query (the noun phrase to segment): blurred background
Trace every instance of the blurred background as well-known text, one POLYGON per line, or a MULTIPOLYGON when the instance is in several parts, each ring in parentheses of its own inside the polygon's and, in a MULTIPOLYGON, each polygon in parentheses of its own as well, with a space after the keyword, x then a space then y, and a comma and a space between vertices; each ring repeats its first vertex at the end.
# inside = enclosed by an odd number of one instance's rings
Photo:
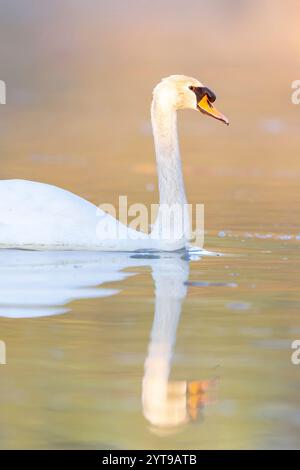
POLYGON ((204 259, 192 269, 190 286, 180 330, 175 374, 180 378, 211 377, 219 364, 222 368, 220 405, 209 409, 206 421, 164 438, 149 429, 142 415, 140 400, 141 379, 153 312, 153 285, 147 270, 140 269, 139 276, 122 283, 122 291, 118 296, 97 300, 78 300, 71 304, 72 315, 26 320, 1 319, 1 337, 8 343, 8 364, 0 370, 1 421, 0 447, 169 448, 298 447, 300 442, 299 391, 299 371, 290 364, 290 342, 299 336, 299 263, 300 105, 291 104, 292 82, 300 77, 299 0, 82 0, 0 0, 0 77, 7 85, 7 105, 0 105, 0 178, 24 178, 54 184, 70 190, 95 203, 117 203, 119 195, 128 195, 129 202, 155 203, 158 199, 155 163, 150 120, 151 90, 161 78, 171 74, 186 74, 197 78, 217 94, 217 108, 230 118, 229 128, 198 113, 182 112, 178 118, 184 172, 189 202, 205 204, 206 248, 240 256, 204 259))

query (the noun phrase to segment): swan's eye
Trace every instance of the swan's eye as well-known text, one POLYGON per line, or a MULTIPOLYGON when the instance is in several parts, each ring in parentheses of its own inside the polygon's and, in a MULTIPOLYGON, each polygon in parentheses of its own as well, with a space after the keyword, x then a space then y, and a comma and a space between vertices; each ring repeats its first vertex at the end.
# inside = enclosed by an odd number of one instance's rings
POLYGON ((208 88, 206 87, 197 87, 191 86, 189 87, 196 95, 198 103, 206 94, 210 102, 214 102, 216 100, 216 96, 214 92, 208 88))

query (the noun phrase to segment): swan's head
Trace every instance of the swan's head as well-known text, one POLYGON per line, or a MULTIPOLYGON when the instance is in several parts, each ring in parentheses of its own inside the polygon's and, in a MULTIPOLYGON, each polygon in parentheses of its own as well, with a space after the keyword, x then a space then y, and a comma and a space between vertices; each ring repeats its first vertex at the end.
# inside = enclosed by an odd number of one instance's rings
POLYGON ((191 109, 200 111, 205 114, 213 117, 223 122, 228 125, 230 121, 222 113, 217 110, 213 104, 216 99, 215 93, 201 83, 197 79, 183 75, 172 75, 162 80, 154 89, 153 96, 159 102, 161 107, 172 107, 176 109, 191 109))

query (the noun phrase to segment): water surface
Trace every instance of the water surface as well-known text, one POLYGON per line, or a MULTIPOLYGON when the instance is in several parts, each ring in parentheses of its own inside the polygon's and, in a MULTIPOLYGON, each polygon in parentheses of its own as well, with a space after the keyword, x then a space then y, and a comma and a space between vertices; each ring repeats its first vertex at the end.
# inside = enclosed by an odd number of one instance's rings
MULTIPOLYGON (((141 255, 85 253, 58 253, 2 252, 1 257, 1 335, 7 344, 7 366, 1 366, 1 446, 31 448, 210 448, 297 447, 299 440, 299 375, 297 367, 291 363, 291 341, 300 335, 298 282, 299 262, 299 247, 289 242, 235 240, 235 248, 225 239, 226 253, 222 256, 205 256, 192 262, 183 254, 164 254, 149 258, 141 255)), ((215 238, 216 247, 221 243, 215 238)))

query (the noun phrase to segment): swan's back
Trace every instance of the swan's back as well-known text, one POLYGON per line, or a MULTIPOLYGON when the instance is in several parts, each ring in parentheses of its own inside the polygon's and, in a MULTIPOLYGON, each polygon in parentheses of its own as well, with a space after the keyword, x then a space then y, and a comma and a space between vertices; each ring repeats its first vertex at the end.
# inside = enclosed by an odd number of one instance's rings
POLYGON ((51 185, 24 180, 1 180, 0 185, 0 247, 38 248, 56 248, 67 247, 71 245, 81 247, 95 245, 97 224, 99 220, 99 210, 93 204, 66 190, 51 185))
POLYGON ((132 230, 93 204, 70 192, 52 185, 24 180, 1 180, 0 185, 0 248, 15 248, 41 250, 48 249, 73 250, 130 251, 143 248, 148 238, 146 234, 132 230))

